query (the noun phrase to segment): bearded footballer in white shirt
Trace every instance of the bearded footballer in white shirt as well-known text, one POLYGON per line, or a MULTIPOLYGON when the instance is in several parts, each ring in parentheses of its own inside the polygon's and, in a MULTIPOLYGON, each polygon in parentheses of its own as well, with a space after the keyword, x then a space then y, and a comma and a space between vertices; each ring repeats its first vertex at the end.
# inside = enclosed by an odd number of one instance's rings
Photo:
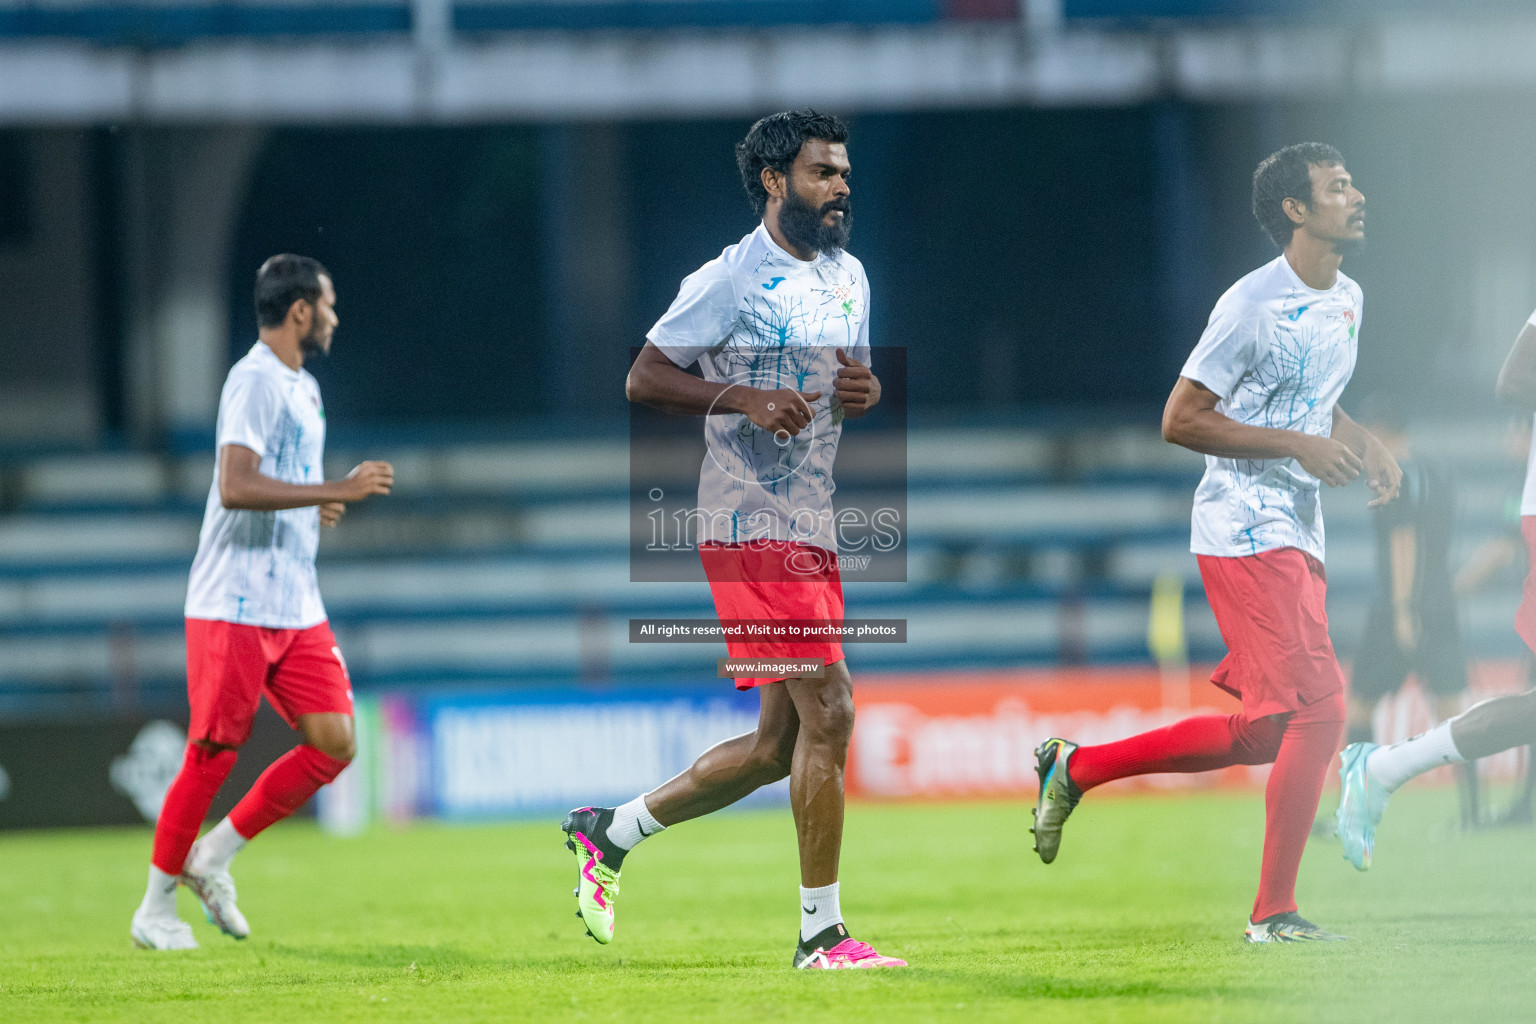
MULTIPOLYGON (((851 225, 847 129, 838 119, 811 111, 789 111, 758 120, 737 148, 738 170, 762 224, 685 280, 674 303, 652 330, 625 383, 629 398, 671 413, 704 416, 709 451, 699 474, 700 554, 721 620, 842 622, 843 601, 832 521, 833 463, 844 419, 864 416, 880 399, 880 384, 869 368, 868 285, 860 262, 845 251, 851 225), (697 361, 704 379, 684 372, 697 361)), ((810 642, 729 642, 731 657, 815 659, 825 663, 824 676, 736 679, 738 689, 757 688, 762 705, 756 731, 717 744, 677 777, 617 808, 579 807, 561 824, 578 861, 578 913, 597 942, 611 942, 619 874, 625 855, 643 839, 675 824, 713 812, 788 774, 800 855, 801 925, 792 964, 802 969, 862 969, 906 966, 850 936, 840 912, 838 873, 842 834, 844 771, 853 724, 852 684, 840 644, 835 639, 810 642)))
POLYGON ((1344 486, 1364 473, 1379 506, 1396 498, 1402 473, 1384 445, 1347 416, 1337 402, 1354 369, 1363 298, 1360 287, 1339 271, 1343 255, 1364 239, 1364 200, 1334 147, 1310 142, 1284 148, 1261 162, 1253 178, 1253 213, 1283 253, 1243 278, 1220 298, 1169 399, 1163 416, 1164 439, 1206 454, 1206 472, 1195 494, 1191 539, 1210 604, 1229 652, 1211 682, 1242 700, 1240 714, 1195 717, 1117 742, 1082 747, 1051 737, 1036 751, 1041 784, 1034 826, 1037 853, 1048 864, 1057 856, 1063 823, 1087 790, 1114 779, 1159 772, 1202 772, 1231 766, 1273 763, 1266 789, 1266 827, 1258 891, 1244 934, 1253 943, 1340 939, 1299 916, 1295 897, 1296 878, 1325 778, 1345 723, 1344 680, 1328 634, 1321 486, 1344 486))
POLYGON ((191 929, 176 913, 176 890, 179 883, 195 891, 209 920, 237 940, 251 932, 239 906, 229 866, 236 852, 265 828, 290 814, 343 770, 354 754, 352 693, 343 660, 320 599, 314 566, 321 524, 334 526, 349 503, 390 492, 394 470, 385 462, 363 462, 341 481, 323 480, 324 412, 317 383, 302 367, 307 356, 328 353, 337 324, 335 288, 325 268, 312 258, 284 254, 268 259, 257 272, 255 294, 260 341, 230 370, 220 401, 216 431, 217 462, 185 605, 191 721, 183 766, 166 795, 157 823, 147 892, 131 923, 131 938, 140 947, 161 950, 196 949, 191 929), (249 734, 262 694, 303 740, 269 767, 225 819, 198 841, 200 825, 249 734))

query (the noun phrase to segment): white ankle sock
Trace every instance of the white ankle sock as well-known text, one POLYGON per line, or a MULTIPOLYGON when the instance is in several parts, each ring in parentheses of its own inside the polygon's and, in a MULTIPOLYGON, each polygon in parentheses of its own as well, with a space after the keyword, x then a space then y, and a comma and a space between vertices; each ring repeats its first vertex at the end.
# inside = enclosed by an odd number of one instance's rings
POLYGON ((839 883, 835 882, 826 886, 814 888, 800 887, 801 909, 802 914, 800 930, 801 942, 807 941, 831 926, 843 923, 839 901, 839 883))
POLYGON ((149 869, 147 889, 140 910, 147 916, 176 916, 176 897, 177 877, 163 872, 152 864, 149 869))
POLYGON ((227 872, 233 858, 248 841, 235 830, 227 816, 198 841, 198 855, 196 867, 201 870, 227 872))
POLYGON ((613 819, 607 831, 607 839, 623 850, 633 849, 640 841, 665 829, 651 814, 646 806, 644 794, 615 809, 613 819))
POLYGON ((1392 746, 1379 748, 1370 755, 1366 766, 1374 781, 1390 794, 1410 779, 1434 768, 1446 765, 1463 763, 1465 759, 1456 748, 1451 732, 1451 722, 1448 720, 1419 735, 1392 746))

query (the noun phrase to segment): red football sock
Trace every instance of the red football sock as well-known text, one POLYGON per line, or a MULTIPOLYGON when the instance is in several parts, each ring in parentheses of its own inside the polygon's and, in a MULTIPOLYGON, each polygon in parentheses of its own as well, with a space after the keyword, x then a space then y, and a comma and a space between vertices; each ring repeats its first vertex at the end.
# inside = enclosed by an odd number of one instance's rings
POLYGON ((1179 773, 1201 772, 1242 764, 1265 764, 1275 759, 1284 729, 1284 715, 1250 720, 1241 715, 1190 717, 1174 724, 1111 743, 1081 747, 1071 754, 1068 767, 1071 780, 1083 791, 1113 780, 1136 775, 1168 772, 1179 773))
POLYGON ((1324 782, 1343 730, 1345 714, 1342 695, 1333 700, 1320 701, 1290 716, 1266 789, 1266 827, 1259 887, 1252 914, 1253 921, 1296 910, 1295 887, 1301 857, 1312 827, 1324 782))
POLYGON ((332 781, 349 762, 336 760, 313 747, 301 744, 292 749, 269 766, 231 812, 229 818, 235 830, 248 841, 271 825, 294 812, 322 786, 332 781))
POLYGON ((179 875, 191 846, 195 840, 216 793, 229 774, 237 759, 237 751, 230 749, 212 750, 195 743, 188 743, 182 767, 166 794, 156 825, 152 856, 154 866, 170 875, 179 875))

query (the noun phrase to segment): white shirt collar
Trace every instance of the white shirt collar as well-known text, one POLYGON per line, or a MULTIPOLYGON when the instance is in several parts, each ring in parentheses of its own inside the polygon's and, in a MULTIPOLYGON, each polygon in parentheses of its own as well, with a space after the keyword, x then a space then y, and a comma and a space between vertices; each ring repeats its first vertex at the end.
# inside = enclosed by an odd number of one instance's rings
POLYGON ((283 373, 295 380, 302 378, 302 369, 297 370, 289 366, 279 358, 271 348, 264 342, 258 340, 251 351, 259 358, 268 359, 283 373))
POLYGON ((1295 287, 1311 295, 1320 296, 1329 294, 1340 285, 1342 278, 1342 271, 1337 271, 1334 285, 1325 289, 1314 289, 1301 279, 1289 262, 1283 251, 1278 259, 1284 273, 1295 287))

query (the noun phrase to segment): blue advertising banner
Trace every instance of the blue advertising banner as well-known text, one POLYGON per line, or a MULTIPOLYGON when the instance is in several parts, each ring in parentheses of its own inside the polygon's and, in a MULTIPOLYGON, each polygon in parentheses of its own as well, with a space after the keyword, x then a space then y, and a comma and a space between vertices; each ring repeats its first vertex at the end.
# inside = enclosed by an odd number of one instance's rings
MULTIPOLYGON (((653 788, 690 765, 703 750, 725 739, 751 731, 758 721, 758 696, 717 685, 708 688, 683 686, 593 693, 567 689, 396 693, 367 701, 359 709, 359 777, 325 795, 321 822, 336 822, 338 831, 353 831, 376 814, 397 821, 424 814, 451 820, 480 820, 560 812, 575 806, 617 804, 653 788)), ((751 802, 787 802, 787 781, 749 796, 751 802)))

